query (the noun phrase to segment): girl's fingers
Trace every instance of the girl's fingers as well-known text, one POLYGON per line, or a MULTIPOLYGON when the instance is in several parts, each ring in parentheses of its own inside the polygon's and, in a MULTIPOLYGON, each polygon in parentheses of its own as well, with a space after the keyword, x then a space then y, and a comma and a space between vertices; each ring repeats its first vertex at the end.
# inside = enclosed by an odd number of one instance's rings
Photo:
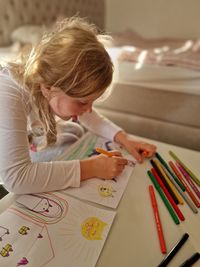
POLYGON ((143 161, 143 156, 142 158, 141 154, 138 153, 137 150, 133 150, 132 153, 133 157, 140 163, 144 162, 143 161))
POLYGON ((120 157, 116 157, 115 160, 116 158, 117 165, 122 165, 123 166, 128 164, 128 160, 126 158, 120 157))
POLYGON ((155 153, 157 148, 156 146, 151 144, 145 143, 141 143, 140 145, 139 152, 143 157, 148 158, 152 157, 155 153))
POLYGON ((121 152, 116 150, 111 150, 113 151, 109 151, 113 154, 113 156, 121 157, 122 155, 122 153, 121 152))

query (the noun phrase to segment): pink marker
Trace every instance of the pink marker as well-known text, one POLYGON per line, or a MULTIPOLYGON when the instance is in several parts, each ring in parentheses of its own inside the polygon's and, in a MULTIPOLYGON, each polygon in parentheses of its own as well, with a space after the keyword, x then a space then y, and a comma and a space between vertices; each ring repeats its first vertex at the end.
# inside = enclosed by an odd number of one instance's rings
POLYGON ((190 185, 191 187, 194 191, 200 200, 200 192, 196 186, 193 182, 188 174, 180 164, 180 163, 176 161, 176 164, 179 169, 187 181, 190 185))

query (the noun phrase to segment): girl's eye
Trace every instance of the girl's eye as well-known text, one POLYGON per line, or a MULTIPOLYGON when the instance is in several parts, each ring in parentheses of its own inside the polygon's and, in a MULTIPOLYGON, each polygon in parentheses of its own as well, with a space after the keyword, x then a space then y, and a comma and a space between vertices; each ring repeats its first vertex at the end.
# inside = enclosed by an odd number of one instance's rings
POLYGON ((82 102, 78 102, 82 105, 87 105, 89 103, 82 102))

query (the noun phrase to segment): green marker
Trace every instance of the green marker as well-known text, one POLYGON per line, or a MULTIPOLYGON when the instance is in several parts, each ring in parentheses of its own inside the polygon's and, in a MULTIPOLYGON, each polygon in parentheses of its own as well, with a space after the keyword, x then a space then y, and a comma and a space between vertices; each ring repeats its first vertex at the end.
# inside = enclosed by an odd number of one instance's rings
POLYGON ((148 169, 147 173, 149 176, 151 180, 154 185, 154 186, 158 192, 170 214, 172 218, 175 223, 175 224, 179 224, 180 223, 178 218, 175 213, 170 204, 165 196, 165 195, 159 185, 156 179, 152 173, 148 169))
POLYGON ((182 190, 183 191, 185 191, 185 187, 184 186, 175 175, 171 170, 168 165, 160 155, 159 153, 155 153, 155 154, 157 158, 160 162, 165 168, 172 177, 176 182, 182 190))
POLYGON ((200 186, 200 180, 194 175, 196 174, 191 173, 193 172, 189 170, 191 169, 188 169, 186 165, 182 162, 181 161, 172 151, 169 151, 169 153, 174 159, 180 163, 185 170, 190 176, 197 185, 200 186))

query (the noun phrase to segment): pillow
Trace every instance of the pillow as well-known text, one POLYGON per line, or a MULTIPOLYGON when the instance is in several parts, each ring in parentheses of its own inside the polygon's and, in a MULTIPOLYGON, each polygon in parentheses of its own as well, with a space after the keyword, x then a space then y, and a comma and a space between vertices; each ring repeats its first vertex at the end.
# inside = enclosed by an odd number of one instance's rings
POLYGON ((21 44, 36 44, 41 38, 45 30, 45 28, 44 26, 34 25, 26 25, 16 28, 11 34, 11 38, 14 43, 17 42, 18 42, 21 44))

